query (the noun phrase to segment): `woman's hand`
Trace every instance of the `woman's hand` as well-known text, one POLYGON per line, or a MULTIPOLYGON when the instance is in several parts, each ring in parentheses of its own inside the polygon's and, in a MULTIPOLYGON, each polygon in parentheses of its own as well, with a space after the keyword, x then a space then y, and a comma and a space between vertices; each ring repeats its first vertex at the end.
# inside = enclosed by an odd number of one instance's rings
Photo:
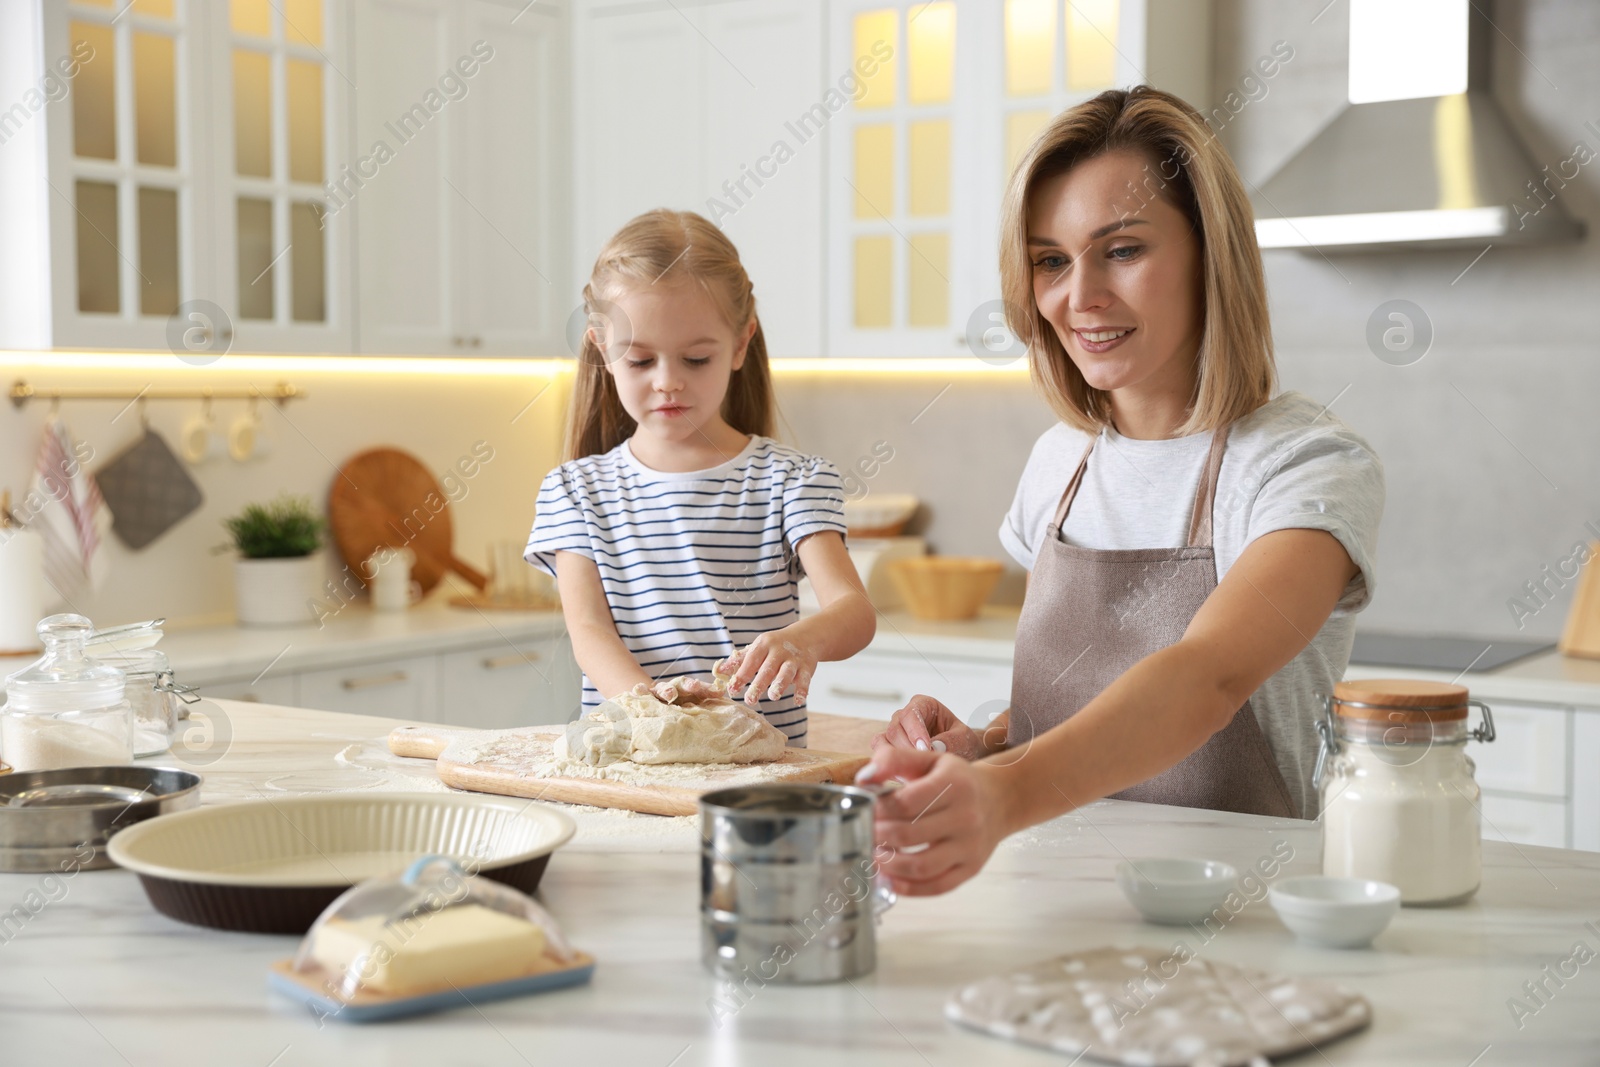
POLYGON ((909 896, 935 895, 949 891, 979 872, 1000 841, 1011 832, 1000 775, 1003 769, 986 762, 970 762, 953 755, 885 747, 875 749, 874 758, 857 776, 857 785, 878 784, 897 779, 908 784, 879 796, 876 803, 875 832, 878 849, 889 848, 889 858, 879 864, 896 893, 909 896))
POLYGON ((798 702, 805 701, 818 660, 817 653, 804 642, 795 640, 788 627, 759 635, 744 649, 731 655, 721 667, 721 672, 731 675, 727 691, 736 697, 743 688, 745 704, 756 708, 759 699, 776 700, 792 690, 798 702))
POLYGON ((875 756, 883 749, 894 748, 921 751, 948 752, 971 761, 988 754, 982 736, 963 723, 943 704, 929 696, 917 695, 891 717, 890 723, 884 732, 873 739, 872 746, 875 756))

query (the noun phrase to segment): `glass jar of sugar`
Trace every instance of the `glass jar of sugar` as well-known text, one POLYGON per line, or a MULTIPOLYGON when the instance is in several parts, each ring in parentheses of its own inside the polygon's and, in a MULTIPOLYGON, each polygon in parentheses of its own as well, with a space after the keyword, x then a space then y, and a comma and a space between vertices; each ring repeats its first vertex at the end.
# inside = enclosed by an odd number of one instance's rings
POLYGON ((42 620, 36 629, 46 650, 41 660, 6 678, 6 704, 0 710, 0 757, 17 772, 125 763, 133 758, 133 712, 124 695, 126 678, 121 670, 86 657, 83 645, 94 631, 87 617, 62 613, 42 620))
POLYGON ((1465 744, 1470 740, 1493 742, 1495 734, 1491 710, 1458 685, 1410 680, 1341 681, 1325 701, 1323 719, 1317 724, 1322 740, 1315 780, 1321 790, 1324 875, 1378 880, 1397 886, 1406 905, 1457 904, 1471 897, 1481 882, 1480 792, 1465 744), (1483 719, 1478 727, 1468 728, 1469 707, 1478 707, 1483 719))
POLYGON ((96 661, 122 670, 126 677, 125 697, 134 711, 134 757, 162 754, 169 750, 177 729, 180 702, 193 703, 200 698, 188 695, 195 689, 177 683, 168 659, 161 651, 151 648, 122 651, 99 651, 96 647, 93 657, 96 661))

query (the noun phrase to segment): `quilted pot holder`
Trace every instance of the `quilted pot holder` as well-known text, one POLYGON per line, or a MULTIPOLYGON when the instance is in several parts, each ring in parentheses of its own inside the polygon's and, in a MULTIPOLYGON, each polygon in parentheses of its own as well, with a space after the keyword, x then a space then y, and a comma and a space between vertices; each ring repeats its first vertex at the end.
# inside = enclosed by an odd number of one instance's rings
POLYGON ((203 498, 199 487, 167 444, 156 432, 147 429, 143 437, 111 460, 94 475, 113 518, 113 531, 130 549, 142 549, 201 506, 203 498))
POLYGON ((1326 981, 1286 976, 1203 959, 1181 945, 1170 951, 1146 948, 1104 947, 1072 953, 1005 975, 991 977, 954 991, 944 1010, 950 1020, 999 1037, 1091 1059, 1140 1067, 1266 1065, 1267 1059, 1326 1044, 1371 1023, 1370 1004, 1358 994, 1326 981))

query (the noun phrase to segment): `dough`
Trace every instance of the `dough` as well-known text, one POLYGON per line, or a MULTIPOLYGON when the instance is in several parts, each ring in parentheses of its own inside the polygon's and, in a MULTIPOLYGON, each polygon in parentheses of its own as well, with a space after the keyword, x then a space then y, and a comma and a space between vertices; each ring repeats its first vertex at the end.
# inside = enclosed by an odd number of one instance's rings
POLYGON ((741 764, 780 759, 788 740, 758 712, 726 698, 726 680, 720 677, 710 685, 691 678, 679 678, 650 687, 641 682, 631 691, 612 698, 569 725, 554 745, 557 760, 573 760, 599 767, 625 760, 640 764, 741 764))

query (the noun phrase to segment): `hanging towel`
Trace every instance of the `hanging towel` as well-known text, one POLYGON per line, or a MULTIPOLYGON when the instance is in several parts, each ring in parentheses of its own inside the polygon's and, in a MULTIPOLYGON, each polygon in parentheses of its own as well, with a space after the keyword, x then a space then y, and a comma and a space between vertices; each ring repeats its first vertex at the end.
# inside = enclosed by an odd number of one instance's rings
POLYGON ((89 454, 86 446, 79 445, 60 418, 52 415, 45 424, 28 499, 42 502, 30 525, 44 541, 44 573, 58 597, 69 605, 102 584, 110 562, 103 546, 112 524, 112 516, 92 475, 83 465, 89 454))

